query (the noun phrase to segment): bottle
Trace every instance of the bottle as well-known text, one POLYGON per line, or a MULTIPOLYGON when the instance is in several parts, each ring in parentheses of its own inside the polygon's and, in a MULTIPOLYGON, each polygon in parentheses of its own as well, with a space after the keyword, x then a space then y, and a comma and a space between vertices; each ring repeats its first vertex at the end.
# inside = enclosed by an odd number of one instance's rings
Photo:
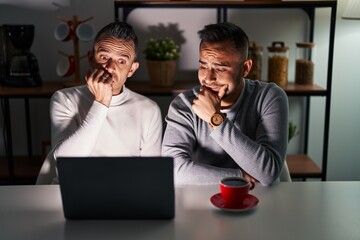
POLYGON ((313 63, 314 55, 314 48, 316 44, 311 42, 303 42, 301 43, 296 43, 297 48, 296 55, 296 61, 295 78, 295 82, 296 84, 307 85, 312 85, 314 80, 313 81, 314 75, 314 61, 313 63))
POLYGON ((268 80, 269 82, 273 82, 277 84, 281 87, 285 87, 287 85, 288 77, 288 62, 289 48, 285 46, 284 42, 274 42, 273 41, 272 46, 268 47, 269 56, 268 61, 268 80))
POLYGON ((246 77, 246 78, 254 80, 261 80, 262 68, 262 61, 263 51, 263 47, 259 46, 255 41, 250 41, 249 50, 249 54, 248 58, 252 60, 252 67, 249 73, 246 77))

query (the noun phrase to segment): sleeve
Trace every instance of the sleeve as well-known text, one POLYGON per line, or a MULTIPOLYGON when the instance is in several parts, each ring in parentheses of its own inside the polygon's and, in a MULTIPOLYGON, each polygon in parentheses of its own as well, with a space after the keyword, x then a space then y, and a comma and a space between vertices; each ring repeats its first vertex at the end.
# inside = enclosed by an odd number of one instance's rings
POLYGON ((211 184, 218 183, 221 178, 231 176, 242 176, 241 169, 221 168, 210 165, 192 161, 192 152, 196 144, 194 128, 196 116, 191 109, 191 104, 182 93, 171 103, 166 120, 167 124, 164 136, 162 150, 162 154, 166 156, 170 156, 174 158, 174 175, 176 184, 211 184))
POLYGON ((253 140, 247 136, 230 121, 226 121, 212 132, 211 136, 231 157, 242 169, 258 180, 261 184, 266 186, 270 185, 279 177, 285 160, 288 140, 288 100, 284 91, 278 87, 272 87, 266 94, 258 103, 254 103, 261 113, 259 119, 253 119, 255 132, 255 136, 253 140))
POLYGON ((80 116, 79 110, 82 106, 77 107, 78 103, 71 99, 65 94, 61 92, 57 92, 53 96, 50 103, 51 133, 54 158, 55 159, 59 156, 89 156, 97 140, 103 124, 105 120, 108 109, 107 107, 98 102, 94 101, 83 119, 80 116))
POLYGON ((160 109, 157 104, 154 103, 153 107, 151 108, 150 113, 149 121, 146 121, 148 131, 145 137, 144 143, 141 150, 141 155, 144 156, 160 156, 161 154, 161 146, 163 129, 162 122, 162 117, 160 109))

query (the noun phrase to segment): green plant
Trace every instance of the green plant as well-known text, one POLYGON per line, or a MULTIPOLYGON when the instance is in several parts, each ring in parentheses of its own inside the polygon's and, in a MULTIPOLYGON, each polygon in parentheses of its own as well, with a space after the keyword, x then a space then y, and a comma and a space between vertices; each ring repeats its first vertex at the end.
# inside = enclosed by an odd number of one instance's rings
POLYGON ((289 123, 288 141, 289 143, 291 139, 297 135, 298 135, 298 130, 296 125, 291 121, 289 123))
POLYGON ((142 52, 145 54, 145 58, 148 60, 158 60, 162 61, 167 60, 177 60, 180 56, 180 46, 174 42, 171 38, 167 37, 163 39, 154 39, 152 38, 147 41, 145 50, 142 52))

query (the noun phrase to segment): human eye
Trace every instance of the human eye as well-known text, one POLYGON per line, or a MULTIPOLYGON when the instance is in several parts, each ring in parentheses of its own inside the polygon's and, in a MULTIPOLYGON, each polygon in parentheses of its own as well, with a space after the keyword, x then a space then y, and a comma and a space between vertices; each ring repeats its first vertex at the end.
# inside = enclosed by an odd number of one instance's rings
POLYGON ((202 64, 200 64, 199 68, 201 69, 205 69, 203 70, 207 69, 207 66, 202 64))
POLYGON ((200 61, 199 62, 199 68, 202 69, 207 69, 207 66, 204 62, 200 61))
POLYGON ((215 68, 215 71, 219 73, 222 73, 226 71, 226 68, 224 67, 219 67, 215 68))
POLYGON ((118 59, 117 63, 118 61, 118 64, 121 64, 122 65, 127 63, 128 62, 124 59, 118 59))
POLYGON ((110 58, 108 56, 101 54, 102 55, 98 55, 97 59, 101 62, 105 62, 110 58))

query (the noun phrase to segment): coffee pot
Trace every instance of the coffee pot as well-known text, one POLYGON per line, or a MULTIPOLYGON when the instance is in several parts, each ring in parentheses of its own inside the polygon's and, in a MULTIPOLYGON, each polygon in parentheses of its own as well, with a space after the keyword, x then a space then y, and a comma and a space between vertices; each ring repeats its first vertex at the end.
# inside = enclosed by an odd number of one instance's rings
POLYGON ((41 79, 37 60, 34 54, 31 53, 30 49, 33 42, 35 29, 34 25, 2 25, 0 28, 0 48, 0 83, 5 86, 24 87, 38 86, 41 85, 41 79))

